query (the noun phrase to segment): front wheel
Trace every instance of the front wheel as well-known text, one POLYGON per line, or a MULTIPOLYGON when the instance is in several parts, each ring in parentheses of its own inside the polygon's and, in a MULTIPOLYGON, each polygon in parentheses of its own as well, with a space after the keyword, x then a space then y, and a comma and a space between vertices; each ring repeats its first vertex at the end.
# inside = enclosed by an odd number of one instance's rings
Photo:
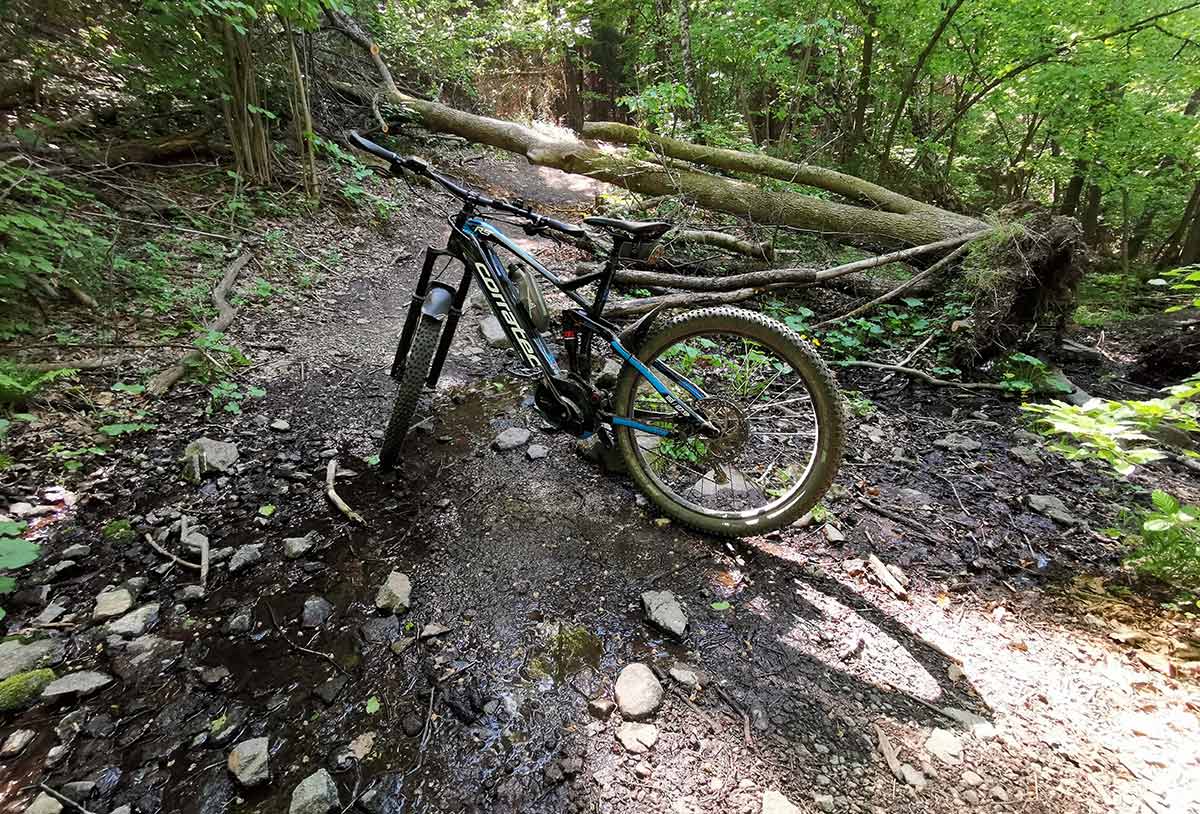
POLYGON ((441 320, 422 314, 412 340, 380 451, 380 467, 385 470, 393 468, 411 424, 419 397, 429 373, 433 356, 437 348, 442 326, 441 320))
POLYGON ((630 363, 624 366, 615 390, 616 414, 640 426, 618 426, 616 433, 622 456, 637 486, 667 515, 688 527, 723 536, 754 536, 789 525, 814 506, 827 491, 837 471, 844 450, 844 407, 832 374, 806 341, 777 321, 757 313, 725 306, 688 312, 668 321, 639 347, 637 357, 663 383, 671 396, 663 396, 630 363), (675 397, 704 417, 711 425, 705 429, 679 418, 670 398, 675 397))

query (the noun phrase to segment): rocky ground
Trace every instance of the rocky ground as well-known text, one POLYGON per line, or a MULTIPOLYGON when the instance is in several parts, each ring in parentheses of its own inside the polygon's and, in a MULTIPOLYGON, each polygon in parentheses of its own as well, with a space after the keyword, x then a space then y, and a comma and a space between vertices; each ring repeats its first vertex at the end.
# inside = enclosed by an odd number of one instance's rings
MULTIPOLYGON (((46 553, 6 604, 9 637, 0 644, 0 810, 122 812, 522 811, 707 812, 1195 811, 1200 803, 1200 707, 1193 662, 1177 643, 1189 623, 1131 597, 1114 542, 1098 532, 1111 523, 1127 487, 1042 449, 1008 401, 845 374, 843 384, 870 395, 873 411, 855 420, 847 462, 819 517, 778 533, 730 544, 662 522, 622 476, 582 457, 574 439, 545 433, 529 405, 531 388, 481 336, 479 311, 469 313, 439 389, 398 475, 380 475, 370 464, 389 407, 391 350, 424 243, 446 234, 445 220, 418 207, 390 239, 362 226, 317 228, 345 260, 320 297, 237 322, 230 337, 260 351, 240 382, 268 391, 236 415, 204 412, 204 390, 185 384, 159 409, 159 428, 129 440, 79 483, 48 484, 35 464, 4 474, 3 494, 46 553), (337 461, 336 489, 362 523, 333 508, 325 493, 329 462, 337 461)), ((476 181, 569 214, 590 208, 594 186, 489 158, 475 164, 476 181)))

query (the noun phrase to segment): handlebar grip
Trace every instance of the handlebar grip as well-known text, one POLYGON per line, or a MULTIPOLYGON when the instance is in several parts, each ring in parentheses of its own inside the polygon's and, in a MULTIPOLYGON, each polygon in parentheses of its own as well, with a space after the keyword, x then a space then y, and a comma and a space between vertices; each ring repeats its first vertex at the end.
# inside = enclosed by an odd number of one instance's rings
POLYGON ((556 220, 542 215, 541 219, 545 224, 556 230, 573 237, 586 237, 586 232, 581 227, 556 220))
POLYGON ((348 135, 348 140, 355 146, 364 151, 376 156, 393 164, 399 164, 404 161, 401 157, 389 150, 359 135, 357 131, 350 131, 348 135))

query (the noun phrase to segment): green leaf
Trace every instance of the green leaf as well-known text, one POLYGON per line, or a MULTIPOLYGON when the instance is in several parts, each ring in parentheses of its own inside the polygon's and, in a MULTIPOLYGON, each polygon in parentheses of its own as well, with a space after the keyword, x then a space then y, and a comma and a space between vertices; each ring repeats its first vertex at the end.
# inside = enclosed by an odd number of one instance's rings
POLYGON ((266 390, 256 386, 249 386, 247 390, 248 395, 254 398, 263 398, 266 394, 266 390))
POLYGON ((1153 490, 1151 498, 1152 504, 1160 511, 1164 513, 1175 513, 1179 508, 1179 504, 1172 496, 1165 492, 1160 490, 1153 490))
POLYGON ((40 555, 40 545, 22 538, 0 537, 0 568, 7 569, 14 569, 23 567, 37 560, 40 555))
POLYGON ((710 607, 714 610, 718 611, 722 611, 727 610, 732 606, 728 601, 717 601, 712 603, 711 603, 710 607))
POLYGON ((365 708, 366 713, 372 715, 376 714, 380 710, 381 706, 380 700, 377 697, 373 696, 366 701, 365 708))
POLYGON ((274 504, 264 504, 258 508, 258 514, 268 518, 275 514, 277 509, 274 504))
POLYGON ((12 521, 0 520, 0 536, 17 536, 27 528, 27 523, 24 521, 12 521))
POLYGON ((12 577, 0 575, 0 594, 7 594, 13 592, 16 586, 16 582, 12 577))

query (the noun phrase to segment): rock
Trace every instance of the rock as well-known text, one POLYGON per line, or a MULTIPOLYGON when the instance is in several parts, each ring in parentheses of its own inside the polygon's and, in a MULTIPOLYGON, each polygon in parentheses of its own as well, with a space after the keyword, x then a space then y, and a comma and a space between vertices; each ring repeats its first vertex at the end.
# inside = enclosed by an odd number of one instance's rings
POLYGON ((107 629, 110 633, 123 636, 140 636, 158 623, 160 611, 160 603, 150 603, 135 610, 108 624, 107 629))
POLYGON ((375 604, 378 609, 396 613, 407 611, 410 606, 411 584, 409 577, 405 574, 397 571, 392 571, 377 593, 375 604))
POLYGON ((236 444, 201 437, 188 445, 184 452, 182 474, 184 479, 197 484, 207 475, 228 473, 239 457, 239 451, 236 444))
POLYGON ((183 649, 183 642, 177 640, 160 638, 151 634, 147 634, 126 642, 112 636, 108 642, 110 660, 114 673, 127 682, 139 683, 158 676, 164 667, 180 657, 183 649))
POLYGON ((652 624, 678 637, 683 637, 688 623, 688 618, 674 594, 668 591, 646 591, 641 594, 642 606, 652 624))
POLYGON ((998 736, 999 730, 997 726, 985 718, 965 710, 951 707, 943 707, 942 712, 969 729, 972 735, 980 740, 989 740, 998 736))
POLYGON ((45 792, 41 792, 34 800, 32 804, 25 810, 25 814, 60 814, 63 810, 63 805, 55 798, 45 792))
POLYGON ((258 737, 238 743, 229 754, 227 762, 228 768, 242 786, 250 788, 270 781, 269 756, 269 739, 265 737, 258 737))
POLYGON ((85 696, 104 688, 114 680, 112 676, 103 673, 92 671, 81 671, 72 673, 51 682, 42 690, 41 697, 46 700, 52 701, 69 696, 85 696))
POLYGON ((401 637, 389 645, 391 652, 396 655, 401 655, 409 649, 417 641, 417 637, 401 637))
POLYGON ((250 544, 239 547, 230 559, 228 566, 230 573, 236 573, 248 566, 259 562, 262 558, 262 552, 263 544, 250 544))
POLYGON ((97 784, 93 781, 75 781, 64 784, 59 791, 64 796, 77 803, 82 803, 88 800, 94 792, 97 784))
POLYGON ((248 610, 244 610, 236 613, 230 618, 225 627, 226 632, 231 633, 242 633, 249 632, 253 627, 253 618, 252 613, 248 610))
POLYGON ((176 600, 185 603, 195 602, 203 599, 205 594, 203 587, 199 585, 187 585, 176 592, 176 600))
POLYGON ((56 581, 59 576, 73 569, 78 564, 73 560, 61 560, 47 569, 47 573, 51 582, 56 581))
POLYGON ((42 668, 16 674, 0 681, 0 712, 21 709, 32 703, 50 682, 55 680, 55 672, 48 668, 42 668))
POLYGON ((302 627, 318 627, 324 624, 332 614, 334 609, 333 605, 321 596, 310 596, 305 602, 303 607, 302 622, 302 627))
POLYGON ((653 714, 661 706, 663 695, 663 688, 649 667, 641 663, 633 663, 625 667, 618 676, 614 690, 617 705, 623 717, 632 720, 641 720, 653 714))
POLYGON ((534 444, 529 446, 525 453, 530 460, 539 460, 547 457, 549 453, 549 448, 543 445, 538 444, 534 444))
POLYGON ((529 429, 518 427, 510 427, 500 432, 493 443, 493 447, 499 451, 506 451, 515 449, 520 447, 527 443, 531 437, 531 433, 529 429))
POLYGON ((932 443, 936 447, 952 451, 967 452, 971 452, 978 451, 982 447, 981 442, 958 433, 950 433, 944 437, 936 440, 932 443))
POLYGON ((0 681, 17 674, 57 664, 62 660, 64 653, 63 645, 57 640, 46 638, 26 643, 18 639, 11 639, 0 643, 0 681))
POLYGON ((451 628, 443 624, 434 622, 426 625, 422 627, 419 633, 419 639, 424 640, 443 635, 450 632, 451 628))
POLYGON ((1010 797, 1007 791, 1001 785, 995 785, 988 791, 992 798, 1000 802, 1005 802, 1009 801, 1010 797))
POLYGON ((1040 457, 1036 449, 1030 447, 1018 446, 1009 449, 1008 451, 1011 456, 1028 466, 1033 466, 1039 463, 1040 457))
POLYGON ((91 546, 83 544, 76 544, 64 549, 60 556, 63 559, 78 560, 88 556, 91 552, 91 546))
POLYGON ((288 421, 281 419, 276 419, 269 424, 270 429, 281 432, 285 432, 290 430, 291 426, 288 421))
POLYGON ((979 793, 974 789, 967 788, 960 793, 961 799, 971 805, 978 805, 981 800, 979 793))
POLYGON ((831 795, 814 795, 814 801, 819 809, 828 814, 832 814, 836 810, 834 797, 831 795))
POLYGON ((901 502, 907 503, 919 507, 927 507, 938 506, 937 502, 932 496, 925 492, 911 488, 901 488, 897 494, 901 502))
POLYGON ((503 349, 511 347, 511 342, 508 337, 504 332, 499 320, 493 315, 489 315, 480 322, 480 332, 488 345, 494 348, 503 349))
POLYGON ((764 792, 762 801, 761 814, 800 814, 801 809, 780 792, 768 789, 764 792))
POLYGON ((397 616, 387 616, 369 620, 360 626, 360 632, 364 641, 369 644, 387 645, 399 638, 400 632, 400 625, 397 616))
POLYGON ((1059 497, 1048 495, 1041 495, 1029 494, 1026 499, 1027 503, 1031 509, 1062 525, 1080 525, 1081 521, 1072 514, 1059 497))
POLYGON ((970 770, 965 770, 961 777, 961 782, 964 786, 971 787, 975 787, 981 785, 984 781, 982 777, 975 772, 970 770))
POLYGON ((942 762, 951 765, 957 765, 961 763, 963 746, 960 738, 948 729, 935 728, 925 742, 925 749, 942 762))
POLYGON ((36 736, 36 731, 28 729, 20 729, 11 733, 0 747, 0 758, 5 758, 12 757, 20 753, 36 736))
POLYGON ((616 383, 622 367, 622 363, 615 359, 610 358, 605 361, 603 368, 597 377, 595 381, 596 386, 603 389, 610 389, 614 387, 616 383))
POLYGON ((626 722, 621 725, 616 734, 617 738, 628 751, 635 754, 641 754, 652 748, 658 739, 658 731, 656 727, 650 724, 626 722))
POLYGON ((827 523, 823 528, 823 532, 827 542, 834 544, 842 543, 846 539, 843 533, 838 529, 830 524, 827 523))
POLYGON ((222 746, 232 741, 246 723, 247 717, 246 709, 234 703, 221 716, 210 722, 208 732, 211 743, 216 746, 222 746))
POLYGON ((349 680, 346 676, 338 675, 331 678, 315 689, 315 695, 319 698, 327 705, 331 705, 349 680))
POLYGON ((306 778, 294 789, 289 809, 289 814, 327 814, 339 806, 339 798, 337 788, 328 771, 322 768, 306 778))
POLYGON ((200 682, 208 686, 214 686, 219 684, 226 678, 230 676, 230 672, 225 666, 216 666, 202 669, 199 674, 200 682))
POLYGON ((677 663, 670 669, 669 674, 674 680, 687 687, 694 688, 701 684, 699 674, 692 668, 685 664, 677 663))
POLYGON ((125 614, 133 607, 133 595, 128 588, 104 588, 96 598, 96 608, 90 612, 92 620, 99 622, 125 614))
POLYGON ((576 440, 576 452, 586 460, 601 465, 607 473, 620 474, 628 471, 619 448, 605 446, 598 433, 576 440))
POLYGON ((72 743, 83 728, 89 714, 88 708, 79 708, 65 715, 55 727, 55 733, 60 742, 67 744, 72 743))
POLYGON ((612 700, 604 698, 598 698, 589 700, 588 707, 589 713, 594 717, 600 720, 606 720, 610 717, 616 706, 612 700))
POLYGON ((927 783, 926 779, 923 773, 914 767, 907 763, 900 764, 900 772, 903 779, 907 784, 919 791, 923 790, 927 783))
POLYGON ((415 737, 423 732, 425 724, 425 720, 421 715, 414 711, 410 711, 401 719, 401 726, 404 733, 410 737, 415 737))
POLYGON ((284 554, 287 559, 297 559, 304 556, 314 547, 316 540, 316 532, 311 532, 301 537, 297 537, 285 538, 283 542, 284 546, 284 554))

